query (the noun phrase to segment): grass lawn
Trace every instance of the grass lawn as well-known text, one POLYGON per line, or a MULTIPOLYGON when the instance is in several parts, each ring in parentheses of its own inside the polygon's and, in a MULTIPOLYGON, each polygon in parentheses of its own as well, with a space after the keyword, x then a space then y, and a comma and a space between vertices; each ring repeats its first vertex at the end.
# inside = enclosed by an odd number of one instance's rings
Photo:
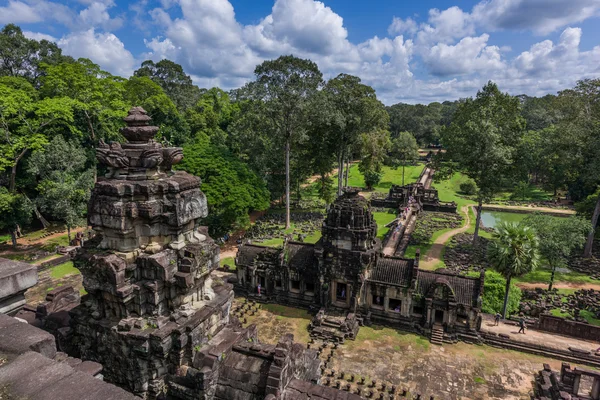
MULTIPOLYGON (((516 283, 520 282, 531 283, 540 283, 549 284, 552 270, 541 267, 521 277, 513 278, 516 283)), ((558 271, 555 274, 554 282, 585 283, 598 283, 598 281, 593 279, 587 275, 572 271, 566 273, 558 271)))
POLYGON ((235 262, 233 257, 227 257, 220 260, 220 266, 222 267, 226 265, 229 266, 229 270, 231 271, 236 270, 236 267, 235 262))
POLYGON ((295 341, 301 343, 308 343, 310 338, 308 329, 312 316, 307 310, 289 307, 276 304, 262 304, 259 316, 249 318, 249 323, 256 323, 259 328, 261 339, 268 343, 277 343, 283 333, 293 333, 295 341), (287 328, 283 330, 276 328, 281 326, 287 328))
POLYGON ((9 234, 1 234, 0 237, 0 243, 2 243, 9 242, 11 239, 11 235, 9 234))
POLYGON ((51 271, 51 275, 52 279, 59 279, 69 274, 80 274, 79 270, 73 266, 73 261, 69 261, 67 262, 59 265, 52 268, 51 271))
POLYGON ((525 192, 521 194, 517 194, 513 191, 509 191, 501 192, 495 195, 493 199, 495 201, 533 201, 531 202, 540 201, 545 201, 553 199, 553 193, 544 190, 532 184, 530 184, 525 192))
MULTIPOLYGON (((383 174, 381 181, 374 187, 374 191, 387 193, 393 184, 400 185, 402 184, 402 168, 395 169, 384 165, 382 172, 383 174)), ((353 164, 351 167, 348 181, 348 185, 354 187, 365 187, 364 177, 358 168, 358 164, 353 164)), ((424 166, 421 162, 413 166, 405 166, 405 184, 416 182, 422 171, 424 166)))
POLYGON ((377 232, 377 237, 382 240, 389 230, 389 228, 384 226, 396 218, 396 214, 387 212, 373 212, 373 216, 376 222, 378 227, 377 232))

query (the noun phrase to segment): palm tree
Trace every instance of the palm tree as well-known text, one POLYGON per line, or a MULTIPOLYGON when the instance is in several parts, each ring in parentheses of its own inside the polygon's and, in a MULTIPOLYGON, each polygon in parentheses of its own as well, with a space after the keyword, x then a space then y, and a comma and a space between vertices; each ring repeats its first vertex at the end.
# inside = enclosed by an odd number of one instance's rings
POLYGON ((501 223, 496 229, 494 236, 494 240, 490 243, 488 250, 488 259, 495 269, 505 277, 506 281, 506 289, 502 314, 505 319, 508 304, 510 283, 512 278, 521 276, 531 271, 537 267, 540 259, 538 248, 538 239, 534 230, 526 226, 513 223, 501 223))

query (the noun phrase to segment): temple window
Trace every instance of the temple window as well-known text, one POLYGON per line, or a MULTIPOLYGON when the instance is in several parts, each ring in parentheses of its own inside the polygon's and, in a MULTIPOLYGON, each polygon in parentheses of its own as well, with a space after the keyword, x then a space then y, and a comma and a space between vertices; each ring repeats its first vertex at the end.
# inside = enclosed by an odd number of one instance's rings
POLYGON ((390 298, 389 301, 389 310, 395 312, 400 313, 402 308, 402 301, 398 299, 394 299, 390 298))
POLYGON ((281 279, 277 279, 275 283, 275 286, 278 288, 282 288, 282 281, 281 279))
POLYGON ((379 295, 380 294, 373 294, 372 297, 372 305, 376 307, 382 308, 384 304, 384 297, 379 295))
POLYGON ((347 290, 347 284, 343 283, 337 282, 336 287, 336 299, 339 301, 346 301, 348 295, 347 290))
POLYGON ((298 280, 292 280, 290 281, 291 285, 291 289, 294 290, 299 291, 300 289, 300 281, 298 280))
POLYGON ((305 291, 308 292, 314 292, 315 287, 314 283, 308 282, 306 282, 305 285, 305 291))
POLYGON ((413 306, 413 314, 419 315, 423 315, 423 307, 419 306, 413 306))

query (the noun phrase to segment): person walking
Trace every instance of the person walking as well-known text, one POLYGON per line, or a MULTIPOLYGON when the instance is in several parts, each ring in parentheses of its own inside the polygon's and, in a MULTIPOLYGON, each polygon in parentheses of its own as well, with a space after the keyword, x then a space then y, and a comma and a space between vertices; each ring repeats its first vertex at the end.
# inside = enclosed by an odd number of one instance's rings
POLYGON ((499 324, 500 318, 501 320, 501 315, 500 313, 496 313, 494 318, 495 322, 494 326, 498 326, 499 324))
POLYGON ((525 322, 523 318, 521 317, 519 320, 519 324, 520 328, 518 332, 518 333, 522 333, 525 334, 525 322))

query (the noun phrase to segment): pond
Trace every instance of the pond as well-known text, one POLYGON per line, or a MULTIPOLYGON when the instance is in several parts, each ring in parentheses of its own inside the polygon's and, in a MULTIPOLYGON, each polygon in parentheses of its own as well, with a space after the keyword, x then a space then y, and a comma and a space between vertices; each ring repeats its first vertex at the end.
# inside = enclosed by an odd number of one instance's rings
MULTIPOLYGON (((494 228, 502 222, 510 222, 519 223, 524 219, 531 214, 526 213, 504 212, 496 211, 482 210, 481 221, 484 227, 489 228, 494 228)), ((555 218, 560 218, 559 216, 555 216, 555 218)))
POLYGON ((519 223, 529 215, 525 213, 502 212, 482 210, 481 217, 481 221, 484 227, 489 228, 494 228, 502 222, 512 222, 519 223))

